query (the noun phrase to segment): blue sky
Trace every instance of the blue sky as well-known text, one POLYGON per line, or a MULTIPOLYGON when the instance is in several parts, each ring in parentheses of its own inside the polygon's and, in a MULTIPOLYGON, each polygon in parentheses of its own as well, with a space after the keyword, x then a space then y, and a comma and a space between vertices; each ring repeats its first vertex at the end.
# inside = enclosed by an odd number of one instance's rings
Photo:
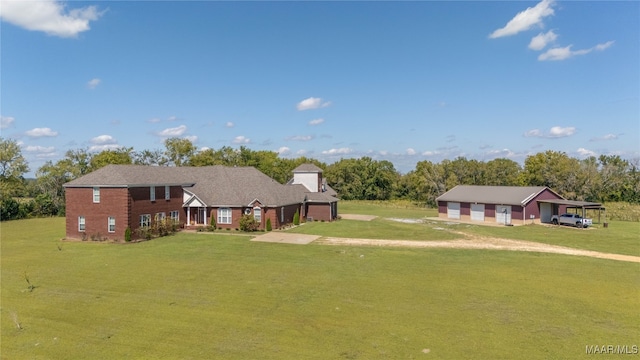
POLYGON ((129 1, 112 2, 4 1, 0 4, 1 47, 0 112, 2 137, 17 139, 33 173, 47 160, 58 161, 68 149, 84 148, 96 151, 123 146, 141 150, 164 149, 163 141, 169 137, 189 137, 198 148, 240 147, 278 151, 284 157, 308 156, 330 163, 342 158, 368 156, 393 162, 402 173, 413 169, 417 161, 452 159, 459 156, 486 161, 506 157, 522 163, 527 156, 545 150, 563 151, 576 158, 613 153, 628 159, 640 157, 640 2, 515 1, 511 2, 176 2, 129 1))

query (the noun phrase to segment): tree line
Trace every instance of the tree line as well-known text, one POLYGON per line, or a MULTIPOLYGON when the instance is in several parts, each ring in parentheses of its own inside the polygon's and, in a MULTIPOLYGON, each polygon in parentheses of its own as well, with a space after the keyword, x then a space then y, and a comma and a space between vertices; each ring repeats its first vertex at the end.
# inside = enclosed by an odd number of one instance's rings
POLYGON ((435 206, 437 197, 457 185, 547 186, 568 199, 601 202, 619 202, 640 203, 640 163, 639 159, 627 160, 617 155, 604 155, 582 159, 572 158, 565 153, 551 150, 528 156, 522 165, 510 159, 500 158, 485 162, 461 157, 436 163, 426 160, 418 162, 413 170, 402 175, 390 161, 373 159, 369 157, 342 159, 330 164, 306 157, 283 158, 273 151, 255 151, 243 146, 236 148, 225 146, 217 150, 211 149, 198 150, 190 140, 175 138, 165 140, 163 149, 135 151, 129 146, 95 152, 84 149, 67 150, 64 157, 56 162, 48 161, 35 172, 35 179, 25 179, 23 175, 31 171, 16 140, 0 138, 0 219, 5 220, 35 216, 64 215, 64 193, 63 184, 109 164, 133 164, 159 166, 205 166, 214 165, 237 166, 252 166, 281 183, 291 180, 293 169, 304 163, 312 163, 323 169, 328 184, 345 200, 383 200, 404 199, 428 206, 435 206))

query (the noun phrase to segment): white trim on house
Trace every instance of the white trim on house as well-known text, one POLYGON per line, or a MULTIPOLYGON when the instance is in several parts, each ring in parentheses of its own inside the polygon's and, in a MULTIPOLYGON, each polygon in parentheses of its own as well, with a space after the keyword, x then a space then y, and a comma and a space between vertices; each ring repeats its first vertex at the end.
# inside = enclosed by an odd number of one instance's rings
POLYGON ((110 233, 114 233, 116 230, 116 220, 114 216, 109 216, 108 219, 108 232, 110 233))
POLYGON ((233 212, 231 208, 226 207, 224 208, 218 208, 217 211, 217 224, 232 224, 233 220, 233 212))
POLYGON ((100 203, 100 187, 93 187, 93 203, 100 203))

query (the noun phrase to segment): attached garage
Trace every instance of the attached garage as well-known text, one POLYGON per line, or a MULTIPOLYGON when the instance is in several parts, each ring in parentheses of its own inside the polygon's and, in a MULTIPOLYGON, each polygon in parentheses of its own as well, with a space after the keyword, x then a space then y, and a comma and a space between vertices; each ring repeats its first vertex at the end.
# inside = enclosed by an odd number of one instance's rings
POLYGON ((483 204, 471 204, 471 212, 470 216, 472 221, 477 221, 484 222, 485 218, 485 205, 483 204))
POLYGON ((460 203, 458 202, 448 202, 447 205, 447 217, 450 219, 460 219, 460 203))

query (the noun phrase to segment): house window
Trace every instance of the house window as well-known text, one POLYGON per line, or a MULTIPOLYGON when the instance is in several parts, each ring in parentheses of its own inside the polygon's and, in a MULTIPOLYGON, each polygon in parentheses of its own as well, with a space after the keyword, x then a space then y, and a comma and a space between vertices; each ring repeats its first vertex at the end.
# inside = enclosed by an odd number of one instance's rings
POLYGON ((155 186, 151 186, 150 189, 150 201, 156 201, 155 186))
POLYGON ((100 188, 98 187, 94 187, 93 190, 93 202, 96 203, 100 203, 100 188))
POLYGON ((112 233, 115 232, 115 217, 109 217, 108 220, 108 232, 112 233))
POLYGON ((170 200, 170 186, 165 186, 165 200, 170 200))
POLYGON ((78 231, 80 232, 84 232, 85 230, 85 217, 83 216, 79 216, 78 219, 78 231))
POLYGON ((253 209, 254 215, 254 220, 258 223, 260 224, 261 222, 261 209, 259 208, 255 208, 253 209))
POLYGON ((144 215, 140 215, 140 227, 142 228, 146 227, 150 227, 151 223, 151 215, 149 214, 142 214, 144 215))
POLYGON ((155 221, 158 222, 164 221, 166 217, 166 213, 162 212, 155 214, 155 221))
POLYGON ((280 222, 283 223, 284 223, 284 219, 285 209, 284 207, 281 207, 281 217, 280 222))
POLYGON ((217 220, 218 224, 231 224, 232 222, 232 213, 230 208, 219 208, 217 212, 218 216, 217 220))
POLYGON ((172 223, 177 224, 179 223, 179 211, 175 210, 177 211, 171 211, 170 214, 170 218, 172 222, 172 223))

